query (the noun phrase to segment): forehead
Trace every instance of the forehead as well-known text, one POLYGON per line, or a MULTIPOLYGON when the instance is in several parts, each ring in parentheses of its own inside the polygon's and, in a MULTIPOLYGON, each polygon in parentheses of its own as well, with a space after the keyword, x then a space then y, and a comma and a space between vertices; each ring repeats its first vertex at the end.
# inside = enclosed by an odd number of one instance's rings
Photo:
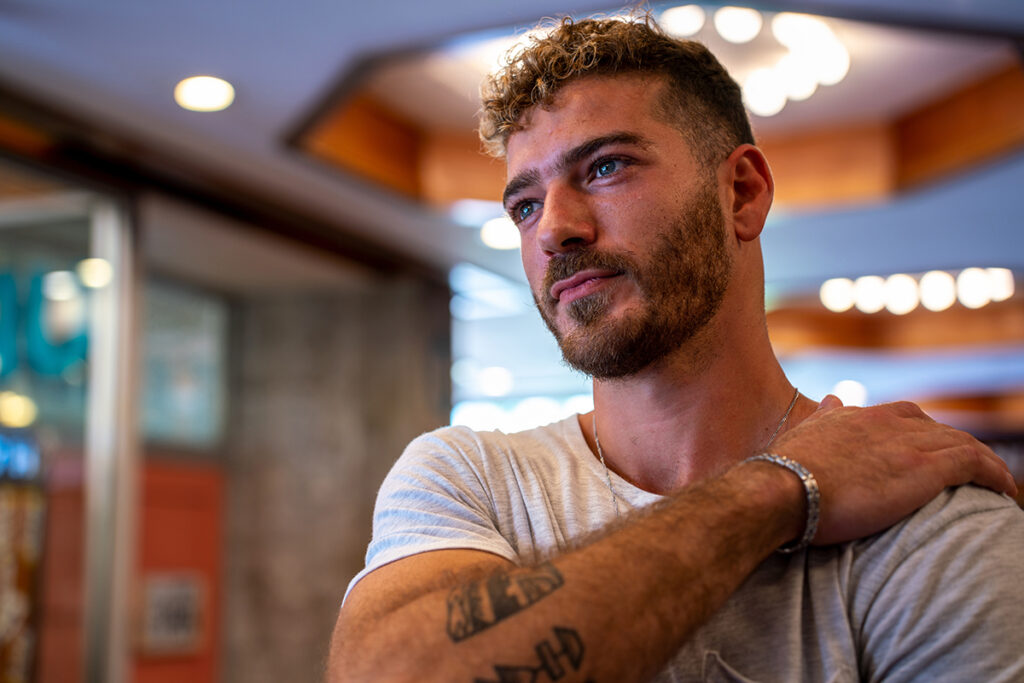
POLYGON ((520 129, 510 135, 506 149, 506 158, 510 177, 518 169, 543 163, 545 157, 612 131, 634 131, 646 138, 655 139, 664 134, 679 138, 678 131, 657 115, 659 102, 666 85, 662 77, 651 75, 627 74, 611 76, 587 76, 562 87, 549 104, 537 105, 526 111, 519 121, 520 129))

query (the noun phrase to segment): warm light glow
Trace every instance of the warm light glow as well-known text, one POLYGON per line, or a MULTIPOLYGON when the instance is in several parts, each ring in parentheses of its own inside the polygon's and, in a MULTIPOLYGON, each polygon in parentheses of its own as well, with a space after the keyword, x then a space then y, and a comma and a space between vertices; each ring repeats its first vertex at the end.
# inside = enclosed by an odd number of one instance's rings
POLYGON ((819 297, 825 307, 829 310, 837 313, 846 311, 852 308, 855 302, 854 291, 854 283, 850 279, 844 278, 834 278, 823 283, 819 291, 819 297))
POLYGON ((508 369, 498 366, 485 367, 480 371, 477 378, 481 392, 486 395, 495 397, 507 395, 511 392, 514 383, 512 374, 508 369))
POLYGON ((763 25, 763 19, 758 11, 748 8, 727 6, 721 8, 715 12, 713 21, 716 29, 723 38, 730 42, 740 44, 748 42, 758 35, 763 25))
POLYGON ((761 68, 750 73, 743 84, 743 94, 747 107, 753 114, 764 117, 773 116, 781 111, 786 103, 786 94, 777 74, 773 69, 761 68))
POLYGON ((823 85, 835 85, 845 78, 849 71, 850 65, 850 56, 846 48, 837 40, 832 43, 824 45, 817 51, 815 62, 818 66, 817 71, 818 81, 823 85))
POLYGON ((27 427, 35 421, 38 411, 36 404, 31 398, 9 391, 2 391, 0 395, 0 424, 13 428, 22 428, 27 427))
POLYGON ((219 111, 225 109, 233 103, 235 95, 233 86, 225 80, 210 76, 197 76, 184 79, 177 84, 174 91, 174 97, 179 106, 192 111, 205 112, 219 111))
POLYGON ((847 49, 821 18, 809 15, 789 13, 780 13, 773 18, 771 26, 773 34, 780 43, 788 48, 804 65, 813 70, 815 80, 822 85, 835 85, 847 76, 850 66, 850 57, 847 49))
POLYGON ((519 230, 508 216, 502 216, 488 220, 481 228, 481 238, 485 245, 494 249, 503 250, 518 249, 521 245, 519 230))
POLYGON ((954 278, 948 273, 944 271, 931 271, 923 275, 920 281, 920 297, 922 306, 931 311, 939 312, 950 308, 956 300, 956 286, 954 278))
POLYGON ((899 315, 907 314, 916 308, 919 302, 919 292, 916 280, 908 274, 895 274, 885 280, 885 307, 889 312, 899 315))
POLYGON ((44 297, 53 302, 68 301, 79 295, 79 289, 74 276, 71 271, 54 271, 47 274, 43 277, 42 289, 44 297))
POLYGON ((853 380, 842 380, 834 386, 831 393, 838 397, 847 406, 866 406, 868 394, 866 387, 860 382, 853 380))
POLYGON ((980 268, 967 268, 958 275, 956 280, 957 292, 957 297, 961 304, 968 308, 976 309, 984 306, 991 301, 991 291, 990 280, 987 272, 980 268))
POLYGON ((796 53, 787 53, 780 60, 774 69, 788 99, 795 101, 802 101, 808 99, 817 90, 818 82, 815 67, 805 59, 801 59, 796 53))
POLYGON ((834 35, 826 23, 820 18, 812 15, 782 12, 778 14, 772 19, 771 26, 772 33, 781 44, 793 51, 801 51, 834 40, 834 35))
POLYGON ((864 276, 857 279, 854 284, 855 296, 855 305, 857 309, 865 313, 875 313, 881 311, 885 306, 885 280, 878 276, 864 276))
POLYGON ((990 268, 986 269, 989 276, 991 289, 991 297, 992 301, 997 302, 1008 300, 1014 295, 1015 289, 1015 282, 1013 272, 1005 268, 990 268))
POLYGON ((699 32, 705 23, 706 18, 704 10, 699 5, 686 5, 669 8, 660 15, 659 22, 666 32, 677 37, 690 37, 699 32))
POLYGON ((79 278, 83 285, 89 288, 96 289, 104 287, 109 284, 113 276, 113 269, 109 262, 101 258, 89 258, 81 261, 77 264, 76 269, 79 278))

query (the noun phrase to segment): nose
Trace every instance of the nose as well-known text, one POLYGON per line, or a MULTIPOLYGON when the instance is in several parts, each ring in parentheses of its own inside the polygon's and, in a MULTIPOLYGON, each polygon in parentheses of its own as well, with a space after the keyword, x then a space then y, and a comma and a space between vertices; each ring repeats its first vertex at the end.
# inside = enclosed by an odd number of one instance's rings
POLYGON ((587 199, 586 193, 568 183, 553 183, 547 188, 542 213, 537 228, 538 245, 549 255, 575 250, 593 243, 596 238, 596 226, 593 213, 587 199))

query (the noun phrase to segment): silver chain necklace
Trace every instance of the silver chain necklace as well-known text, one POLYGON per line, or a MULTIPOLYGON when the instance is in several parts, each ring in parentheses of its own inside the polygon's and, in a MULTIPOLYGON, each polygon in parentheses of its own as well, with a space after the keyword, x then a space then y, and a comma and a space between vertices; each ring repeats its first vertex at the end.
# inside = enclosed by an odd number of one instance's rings
MULTIPOLYGON (((606 463, 602 447, 599 440, 596 419, 596 408, 592 414, 592 429, 597 451, 606 476, 606 481, 614 507, 616 519, 620 518, 620 513, 618 501, 618 497, 616 493, 610 475, 610 471, 606 463)), ((799 397, 799 389, 797 388, 783 416, 772 434, 762 448, 763 451, 768 448, 774 441, 787 421, 799 397)))

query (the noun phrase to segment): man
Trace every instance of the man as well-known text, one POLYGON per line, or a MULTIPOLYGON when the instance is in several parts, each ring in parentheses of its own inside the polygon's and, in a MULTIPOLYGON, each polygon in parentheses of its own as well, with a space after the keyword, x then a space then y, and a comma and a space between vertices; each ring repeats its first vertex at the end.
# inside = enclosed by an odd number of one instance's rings
POLYGON ((772 199, 773 183, 766 159, 754 145, 737 87, 703 46, 669 39, 646 22, 566 21, 497 74, 486 91, 481 136, 507 158, 506 208, 522 233, 522 260, 538 306, 569 363, 594 377, 595 412, 511 436, 452 427, 422 436, 409 446, 381 489, 367 567, 354 581, 338 620, 329 667, 330 680, 598 681, 703 680, 713 681, 980 680, 1024 680, 1018 640, 1024 629, 1018 586, 1024 585, 1024 522, 1008 498, 973 486, 945 488, 974 481, 1002 493, 1016 490, 1000 460, 970 436, 930 421, 911 403, 852 410, 830 397, 817 406, 790 386, 771 350, 765 327, 760 233, 772 199))

